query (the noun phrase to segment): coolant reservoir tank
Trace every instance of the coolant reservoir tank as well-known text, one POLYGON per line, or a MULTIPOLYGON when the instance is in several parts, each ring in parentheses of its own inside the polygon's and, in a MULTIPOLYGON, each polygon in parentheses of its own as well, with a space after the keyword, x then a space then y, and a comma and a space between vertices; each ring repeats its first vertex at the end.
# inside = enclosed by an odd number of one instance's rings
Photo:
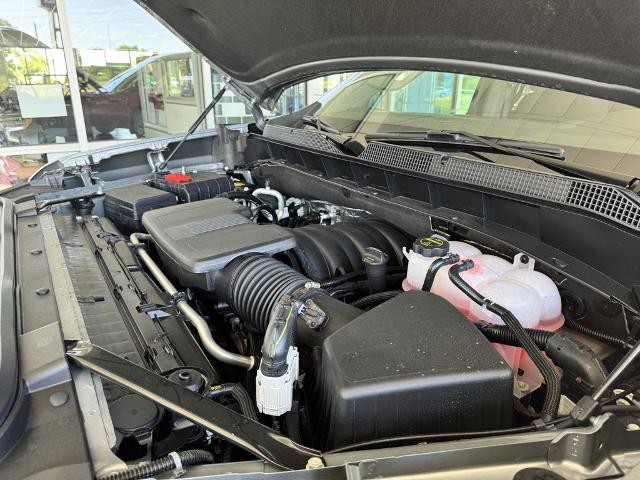
MULTIPOLYGON (((475 263, 472 269, 459 273, 462 279, 486 298, 510 310, 524 327, 552 331, 558 330, 565 322, 561 312, 561 301, 559 292, 554 282, 544 274, 534 270, 535 262, 523 254, 516 255, 512 263, 500 257, 483 253, 474 246, 464 242, 454 241, 449 242, 436 236, 416 240, 411 251, 404 250, 404 254, 408 260, 407 278, 402 282, 404 290, 421 289, 427 272, 434 261, 449 252, 458 254, 461 260, 470 259, 475 263), (438 244, 437 248, 429 248, 433 244, 438 244)), ((451 266, 444 266, 438 270, 431 288, 431 292, 445 298, 472 321, 484 321, 496 324, 504 324, 500 317, 490 312, 486 308, 476 304, 451 282, 448 275, 451 266)), ((495 344, 496 348, 511 366, 516 378, 514 394, 520 397, 538 388, 542 382, 542 376, 529 357, 522 348, 495 344)))
POLYGON ((450 252, 458 254, 462 260, 483 254, 480 250, 469 244, 457 241, 449 241, 437 235, 432 236, 419 238, 415 241, 411 250, 403 249, 403 253, 408 261, 407 276, 403 283, 403 288, 405 291, 422 289, 426 274, 434 260, 445 255, 450 252))

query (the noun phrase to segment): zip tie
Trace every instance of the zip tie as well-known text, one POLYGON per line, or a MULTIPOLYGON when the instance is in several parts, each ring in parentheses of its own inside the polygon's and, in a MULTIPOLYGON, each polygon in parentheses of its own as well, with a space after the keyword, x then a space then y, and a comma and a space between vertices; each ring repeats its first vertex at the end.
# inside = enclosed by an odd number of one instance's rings
POLYGON ((185 471, 181 459, 179 455, 176 451, 172 451, 174 452, 170 452, 167 456, 172 458, 174 462, 175 467, 174 469, 176 477, 180 477, 184 475, 185 471))

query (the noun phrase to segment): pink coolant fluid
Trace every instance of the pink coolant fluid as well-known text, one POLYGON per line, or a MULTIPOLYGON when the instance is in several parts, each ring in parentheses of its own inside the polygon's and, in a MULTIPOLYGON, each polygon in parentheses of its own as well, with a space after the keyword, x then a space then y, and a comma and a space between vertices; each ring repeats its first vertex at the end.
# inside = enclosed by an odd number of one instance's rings
MULTIPOLYGON (((522 254, 515 255, 513 263, 493 255, 484 254, 474 246, 463 242, 452 241, 447 243, 449 252, 458 254, 462 260, 471 259, 475 263, 473 268, 460 274, 463 280, 484 296, 510 310, 525 328, 531 328, 555 331, 562 327, 564 319, 561 313, 561 302, 558 290, 554 282, 548 277, 540 272, 534 270, 535 261, 522 254)), ((451 282, 448 276, 449 265, 439 269, 430 291, 445 298, 472 321, 483 321, 502 325, 503 321, 485 308, 474 303, 451 282)), ((522 348, 495 344, 493 345, 515 372, 514 393, 519 397, 526 395, 540 386, 542 382, 542 375, 522 348)), ((412 250, 403 249, 408 262, 407 278, 402 282, 404 290, 421 289, 429 266, 440 256, 427 256, 432 252, 419 248, 417 242, 412 250)), ((418 243, 426 239, 418 239, 418 243)))

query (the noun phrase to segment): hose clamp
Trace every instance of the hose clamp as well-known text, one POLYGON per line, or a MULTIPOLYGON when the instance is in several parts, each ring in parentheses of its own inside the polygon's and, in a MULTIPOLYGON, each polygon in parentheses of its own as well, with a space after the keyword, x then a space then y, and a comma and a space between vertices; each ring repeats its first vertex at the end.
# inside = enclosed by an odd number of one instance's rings
POLYGON ((171 296, 171 301, 173 305, 177 306, 179 303, 188 301, 187 300, 187 294, 184 292, 177 292, 171 296))
POLYGON ((178 478, 183 476, 186 471, 183 466, 182 461, 178 453, 174 451, 170 452, 167 456, 173 459, 173 461, 175 466, 174 471, 176 477, 178 478))

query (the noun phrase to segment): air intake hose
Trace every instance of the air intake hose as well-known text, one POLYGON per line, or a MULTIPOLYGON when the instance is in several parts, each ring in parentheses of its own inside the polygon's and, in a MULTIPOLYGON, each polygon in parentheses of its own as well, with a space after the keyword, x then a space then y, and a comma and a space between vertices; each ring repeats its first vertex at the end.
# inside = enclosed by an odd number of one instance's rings
MULTIPOLYGON (((237 257, 218 273, 215 283, 216 292, 220 300, 227 303, 249 329, 262 334, 266 332, 275 306, 286 295, 290 296, 301 289, 311 280, 289 266, 271 257, 260 254, 250 254, 237 257)), ((296 330, 297 343, 310 347, 318 345, 329 335, 363 313, 360 309, 348 305, 326 294, 320 288, 307 297, 326 313, 327 319, 322 329, 313 329, 303 324, 296 330)), ((303 320, 298 316, 296 321, 300 324, 303 320)))
POLYGON ((328 335, 363 312, 344 304, 327 295, 319 286, 290 267, 271 257, 256 254, 241 256, 231 262, 216 276, 216 291, 221 300, 226 301, 248 327, 264 335, 260 365, 256 380, 256 402, 259 412, 278 417, 291 409, 293 400, 293 390, 299 374, 299 355, 297 347, 298 341, 310 346, 317 345, 328 335))
POLYGON ((223 301, 227 302, 240 318, 250 329, 260 333, 265 333, 269 323, 270 315, 275 305, 284 294, 292 294, 311 280, 279 261, 269 256, 256 254, 249 254, 238 257, 228 264, 218 275, 215 282, 216 292, 223 301))

